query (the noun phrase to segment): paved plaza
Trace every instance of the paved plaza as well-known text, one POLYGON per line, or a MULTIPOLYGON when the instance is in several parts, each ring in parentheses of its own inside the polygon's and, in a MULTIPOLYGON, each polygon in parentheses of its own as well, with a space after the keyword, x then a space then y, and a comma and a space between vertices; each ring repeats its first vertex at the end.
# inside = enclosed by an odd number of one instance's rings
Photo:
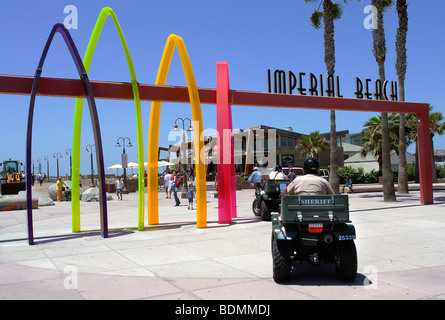
POLYGON ((253 190, 237 191, 237 216, 231 225, 218 225, 217 200, 207 191, 208 228, 196 229, 196 210, 187 210, 187 199, 183 199, 180 207, 174 207, 174 199, 166 199, 164 193, 159 193, 159 225, 146 227, 144 231, 137 231, 137 193, 124 195, 123 201, 112 200, 108 202, 110 236, 106 240, 100 237, 99 203, 81 203, 81 233, 73 234, 71 230, 71 203, 63 202, 33 210, 35 245, 29 246, 27 242, 26 210, 0 212, 0 299, 142 299, 165 300, 256 300, 373 299, 445 299, 445 190, 434 190, 434 205, 421 206, 419 191, 411 191, 406 195, 398 195, 397 203, 385 203, 381 192, 354 193, 349 195, 351 219, 356 228, 357 236, 356 242, 359 263, 357 279, 351 284, 337 281, 333 265, 312 266, 295 264, 291 282, 277 285, 272 279, 271 234, 271 222, 264 222, 252 213, 253 190))

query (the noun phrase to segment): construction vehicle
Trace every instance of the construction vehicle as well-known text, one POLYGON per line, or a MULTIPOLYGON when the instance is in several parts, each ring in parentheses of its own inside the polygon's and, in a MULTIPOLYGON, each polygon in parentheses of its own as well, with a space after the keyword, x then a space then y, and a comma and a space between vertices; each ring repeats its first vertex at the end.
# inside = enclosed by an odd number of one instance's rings
POLYGON ((1 187, 0 192, 2 195, 6 195, 17 194, 21 191, 26 189, 25 177, 20 172, 20 166, 24 164, 16 160, 7 160, 0 163, 1 168, 0 175, 0 183, 1 187))

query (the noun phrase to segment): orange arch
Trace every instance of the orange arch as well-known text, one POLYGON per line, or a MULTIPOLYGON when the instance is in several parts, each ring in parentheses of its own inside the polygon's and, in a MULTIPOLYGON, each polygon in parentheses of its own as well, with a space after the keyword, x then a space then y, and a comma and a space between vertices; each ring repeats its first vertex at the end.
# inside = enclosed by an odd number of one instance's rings
MULTIPOLYGON (((207 226, 206 187, 205 165, 200 157, 200 153, 204 146, 204 142, 199 138, 202 136, 203 128, 202 115, 198 90, 193 72, 188 54, 182 38, 173 34, 168 37, 159 68, 155 85, 165 85, 170 64, 175 47, 177 48, 181 61, 186 79, 192 112, 193 128, 196 181, 197 226, 199 228, 203 228, 207 226)), ((149 125, 148 150, 147 191, 148 215, 148 225, 159 224, 158 201, 158 150, 159 130, 160 114, 162 101, 152 101, 149 125)))

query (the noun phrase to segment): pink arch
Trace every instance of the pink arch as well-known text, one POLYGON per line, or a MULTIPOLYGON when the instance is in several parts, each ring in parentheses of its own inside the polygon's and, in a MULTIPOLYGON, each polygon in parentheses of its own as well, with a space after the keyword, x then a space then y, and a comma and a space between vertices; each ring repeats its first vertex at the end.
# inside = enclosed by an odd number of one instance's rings
POLYGON ((229 85, 228 62, 217 62, 217 88, 216 92, 217 106, 217 131, 218 135, 217 140, 218 164, 217 163, 218 181, 218 218, 220 224, 231 224, 232 218, 237 217, 236 206, 236 189, 234 163, 234 154, 232 118, 231 106, 229 103, 229 85))

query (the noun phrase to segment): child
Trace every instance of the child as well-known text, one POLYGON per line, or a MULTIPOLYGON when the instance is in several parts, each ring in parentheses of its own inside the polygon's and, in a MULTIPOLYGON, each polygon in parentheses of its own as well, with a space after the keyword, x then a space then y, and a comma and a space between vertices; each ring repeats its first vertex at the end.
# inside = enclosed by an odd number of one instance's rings
POLYGON ((123 189, 124 183, 121 179, 121 177, 119 176, 117 181, 116 182, 116 192, 118 200, 122 200, 123 189))
POLYGON ((188 194, 188 203, 189 201, 188 208, 189 210, 193 210, 193 201, 194 195, 195 193, 193 184, 191 184, 189 185, 188 194))

